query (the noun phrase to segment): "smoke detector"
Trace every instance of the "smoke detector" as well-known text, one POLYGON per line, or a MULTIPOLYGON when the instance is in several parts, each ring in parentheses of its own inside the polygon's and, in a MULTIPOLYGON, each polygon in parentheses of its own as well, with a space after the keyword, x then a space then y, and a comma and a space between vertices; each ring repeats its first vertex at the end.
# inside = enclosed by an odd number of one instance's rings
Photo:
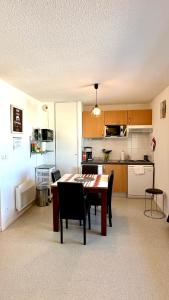
POLYGON ((47 112, 48 111, 48 107, 45 103, 42 107, 43 111, 47 112))

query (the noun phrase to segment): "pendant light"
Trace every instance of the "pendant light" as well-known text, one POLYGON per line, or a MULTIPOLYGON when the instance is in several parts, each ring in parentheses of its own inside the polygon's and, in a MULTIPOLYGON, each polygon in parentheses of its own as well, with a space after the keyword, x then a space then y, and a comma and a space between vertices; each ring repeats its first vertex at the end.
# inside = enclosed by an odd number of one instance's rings
POLYGON ((97 102, 97 95, 98 83, 96 83, 95 82, 94 87, 96 91, 96 103, 92 110, 92 114, 95 116, 99 116, 101 114, 101 110, 98 105, 97 102))

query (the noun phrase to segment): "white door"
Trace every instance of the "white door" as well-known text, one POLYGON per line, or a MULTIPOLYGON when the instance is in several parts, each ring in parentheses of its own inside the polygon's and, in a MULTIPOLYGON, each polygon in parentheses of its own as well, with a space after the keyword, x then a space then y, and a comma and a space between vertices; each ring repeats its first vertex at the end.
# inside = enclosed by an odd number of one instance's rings
POLYGON ((81 103, 77 102, 73 102, 69 103, 55 103, 55 115, 56 137, 56 167, 60 170, 62 175, 65 173, 77 173, 80 165, 81 151, 81 139, 82 135, 81 114, 82 114, 81 107, 81 103))

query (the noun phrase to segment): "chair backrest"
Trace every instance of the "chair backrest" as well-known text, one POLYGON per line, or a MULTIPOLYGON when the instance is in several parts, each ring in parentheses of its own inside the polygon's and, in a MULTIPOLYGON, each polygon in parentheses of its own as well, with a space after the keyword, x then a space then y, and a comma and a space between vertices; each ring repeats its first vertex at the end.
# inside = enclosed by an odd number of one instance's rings
POLYGON ((77 220, 84 219, 84 218, 86 214, 86 209, 83 184, 82 183, 66 182, 58 182, 58 193, 59 197, 60 213, 60 217, 63 219, 72 219, 77 220))
POLYGON ((110 203, 111 201, 113 187, 114 177, 114 170, 112 170, 109 176, 108 183, 108 187, 107 198, 107 202, 110 203))
POLYGON ((98 165, 82 165, 82 174, 98 174, 98 165))
POLYGON ((55 170, 51 172, 52 180, 53 183, 57 181, 57 180, 61 178, 61 175, 59 170, 55 170))

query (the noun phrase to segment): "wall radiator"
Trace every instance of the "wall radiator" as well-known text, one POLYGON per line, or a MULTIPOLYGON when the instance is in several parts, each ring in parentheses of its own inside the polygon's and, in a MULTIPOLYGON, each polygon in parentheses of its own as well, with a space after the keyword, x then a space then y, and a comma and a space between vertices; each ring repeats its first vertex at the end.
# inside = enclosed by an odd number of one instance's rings
POLYGON ((23 210, 25 208, 31 203, 35 200, 36 192, 36 188, 34 182, 28 180, 24 182, 16 187, 16 209, 19 211, 23 210))

